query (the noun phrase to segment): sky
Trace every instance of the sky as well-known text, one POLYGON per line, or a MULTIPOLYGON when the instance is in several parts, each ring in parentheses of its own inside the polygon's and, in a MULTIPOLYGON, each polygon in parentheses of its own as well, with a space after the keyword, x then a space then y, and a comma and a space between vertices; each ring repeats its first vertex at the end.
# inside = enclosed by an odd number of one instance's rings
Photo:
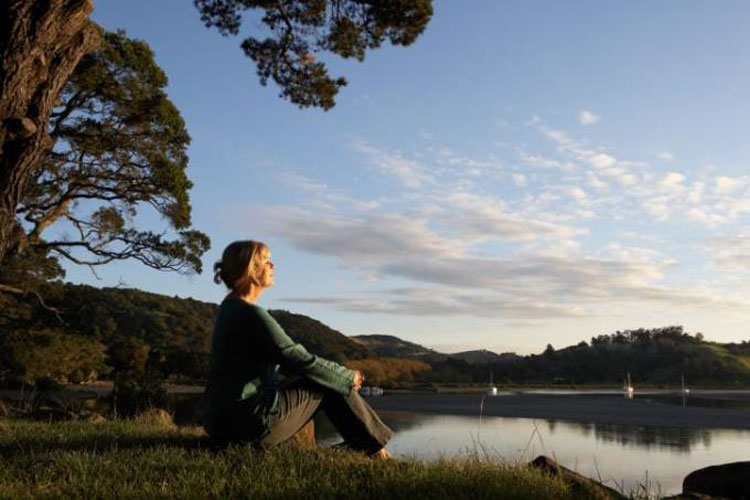
MULTIPOLYGON (((170 80, 168 95, 182 112, 193 140, 189 150, 194 227, 210 235, 213 248, 204 256, 204 274, 189 277, 155 271, 131 262, 101 267, 96 278, 85 268, 67 266, 67 280, 99 286, 122 286, 219 303, 226 292, 212 281, 211 267, 229 242, 252 238, 268 243, 276 266, 276 286, 263 295, 261 305, 309 315, 348 335, 389 334, 446 352, 476 349, 534 354, 550 344, 558 348, 619 330, 680 325, 713 341, 747 341, 750 316, 750 66, 750 4, 741 0, 714 2, 690 0, 513 0, 492 2, 435 0, 435 14, 423 35, 410 48, 382 46, 361 63, 320 55, 334 75, 349 79, 332 111, 302 110, 278 97, 279 88, 259 85, 254 66, 239 48, 242 37, 224 37, 203 25, 189 0, 97 0, 92 18, 109 30, 120 29, 149 43, 170 80)), ((165 222, 144 212, 143 226, 165 230, 165 222)))

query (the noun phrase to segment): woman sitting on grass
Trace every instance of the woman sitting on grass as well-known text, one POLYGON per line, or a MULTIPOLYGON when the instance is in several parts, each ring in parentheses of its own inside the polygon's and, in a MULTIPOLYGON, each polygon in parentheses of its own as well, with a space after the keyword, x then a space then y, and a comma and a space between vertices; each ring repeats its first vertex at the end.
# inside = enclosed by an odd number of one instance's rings
POLYGON ((345 441, 346 447, 364 452, 376 458, 386 458, 390 456, 384 446, 393 434, 358 393, 363 381, 362 374, 309 353, 303 346, 294 342, 268 313, 256 303, 263 292, 274 284, 274 266, 268 248, 262 243, 250 240, 233 242, 224 250, 221 261, 214 264, 215 281, 226 285, 231 290, 220 306, 213 333, 210 371, 207 383, 204 427, 210 436, 220 442, 245 442, 260 447, 268 447, 286 441, 311 420, 316 411, 322 409, 345 441), (281 380, 277 377, 280 367, 284 376, 281 380))

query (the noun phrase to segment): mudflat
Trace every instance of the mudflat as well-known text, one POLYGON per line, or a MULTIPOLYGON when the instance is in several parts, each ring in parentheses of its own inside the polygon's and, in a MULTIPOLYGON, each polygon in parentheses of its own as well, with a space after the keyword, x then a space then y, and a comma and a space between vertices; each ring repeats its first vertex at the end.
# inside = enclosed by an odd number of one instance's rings
MULTIPOLYGON (((400 411, 452 415, 490 416, 545 419, 583 423, 700 428, 750 429, 750 406, 725 408, 674 404, 660 400, 658 394, 645 394, 628 400, 619 394, 589 394, 583 393, 561 394, 531 393, 508 393, 495 396, 486 396, 479 394, 401 394, 367 398, 368 402, 377 410, 400 411)), ((730 394, 722 391, 720 398, 738 401, 750 401, 750 393, 730 394)), ((697 394, 690 397, 708 400, 706 395, 697 394)))

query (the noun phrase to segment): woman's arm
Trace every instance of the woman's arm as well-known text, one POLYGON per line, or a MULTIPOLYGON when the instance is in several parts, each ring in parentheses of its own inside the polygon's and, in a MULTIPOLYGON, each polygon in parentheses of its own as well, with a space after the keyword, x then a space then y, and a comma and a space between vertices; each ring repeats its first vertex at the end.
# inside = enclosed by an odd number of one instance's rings
POLYGON ((261 308, 256 306, 259 316, 265 331, 262 340, 272 361, 277 363, 287 370, 300 374, 326 387, 345 395, 349 394, 356 382, 357 372, 333 362, 309 353, 302 345, 295 342, 286 334, 282 328, 268 312, 261 308))

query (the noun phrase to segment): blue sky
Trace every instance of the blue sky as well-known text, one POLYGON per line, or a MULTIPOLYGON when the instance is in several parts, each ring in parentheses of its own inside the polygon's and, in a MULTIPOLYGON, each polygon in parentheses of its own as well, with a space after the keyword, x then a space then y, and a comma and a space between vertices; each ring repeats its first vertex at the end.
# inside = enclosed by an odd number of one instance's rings
MULTIPOLYGON (((184 115, 193 140, 190 150, 194 225, 213 239, 203 275, 186 278, 126 263, 101 268, 98 281, 87 269, 68 267, 68 280, 103 286, 127 285, 159 293, 219 302, 225 292, 212 282, 210 268, 227 243, 251 237, 269 243, 277 266, 277 286, 262 297, 262 305, 308 314, 347 334, 391 334, 448 352, 475 348, 539 353, 548 343, 561 347, 620 329, 680 324, 717 342, 750 339, 746 326, 750 317, 750 177, 748 173, 750 114, 750 5, 743 1, 571 1, 435 2, 435 15, 422 37, 409 48, 382 47, 359 63, 330 58, 331 73, 349 78, 332 111, 300 110, 277 97, 278 88, 259 86, 252 62, 242 54, 237 37, 224 38, 202 26, 191 1, 95 1, 94 19, 108 29, 122 28, 149 43, 170 80, 169 95, 184 115)), ((165 223, 144 213, 143 224, 160 230, 165 223)))

